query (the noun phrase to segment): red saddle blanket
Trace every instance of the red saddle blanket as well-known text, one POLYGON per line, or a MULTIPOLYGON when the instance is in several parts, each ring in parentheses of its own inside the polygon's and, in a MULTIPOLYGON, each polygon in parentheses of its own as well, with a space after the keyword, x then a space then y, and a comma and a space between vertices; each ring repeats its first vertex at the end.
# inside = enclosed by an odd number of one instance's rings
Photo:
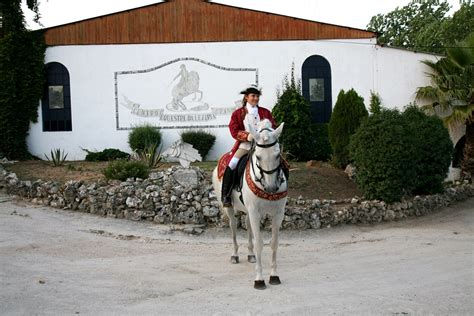
POLYGON ((226 152, 218 161, 218 179, 221 180, 224 174, 225 170, 229 163, 231 158, 232 158, 232 153, 230 152, 226 152))
MULTIPOLYGON (((229 163, 231 158, 232 158, 232 152, 228 152, 223 155, 222 155, 218 161, 218 179, 221 180, 224 174, 225 170, 229 163)), ((290 167, 289 163, 282 157, 281 158, 281 162, 283 166, 283 168, 287 170, 287 172, 290 168, 290 167)), ((288 174, 286 174, 286 175, 288 179, 288 174)))

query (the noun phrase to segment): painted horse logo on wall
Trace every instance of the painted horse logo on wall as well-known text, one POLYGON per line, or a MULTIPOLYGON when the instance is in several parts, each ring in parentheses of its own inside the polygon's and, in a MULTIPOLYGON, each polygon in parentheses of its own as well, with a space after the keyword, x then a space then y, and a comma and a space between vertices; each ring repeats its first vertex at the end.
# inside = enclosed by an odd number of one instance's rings
POLYGON ((114 72, 116 118, 116 129, 121 130, 129 129, 144 122, 151 123, 162 128, 227 127, 229 118, 232 112, 241 105, 241 99, 236 88, 246 85, 250 82, 258 83, 258 68, 234 68, 221 66, 198 58, 190 57, 182 57, 167 61, 159 65, 143 69, 118 71, 114 72))
POLYGON ((180 71, 173 79, 171 83, 175 82, 179 78, 180 78, 179 82, 173 87, 171 92, 172 96, 172 101, 166 105, 166 108, 171 111, 178 111, 182 110, 184 111, 188 110, 189 105, 189 110, 198 111, 207 110, 210 106, 206 103, 202 103, 203 93, 199 88, 199 74, 195 71, 188 71, 183 63, 180 67, 180 71), (193 99, 185 101, 184 99, 191 95, 193 99), (197 98, 197 94, 199 94, 199 98, 197 98))

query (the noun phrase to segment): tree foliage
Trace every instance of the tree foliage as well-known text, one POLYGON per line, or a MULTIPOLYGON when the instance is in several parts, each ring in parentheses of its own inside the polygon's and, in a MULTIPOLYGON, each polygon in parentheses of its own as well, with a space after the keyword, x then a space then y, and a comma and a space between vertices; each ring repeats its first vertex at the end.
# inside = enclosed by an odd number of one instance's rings
POLYGON ((357 169, 356 176, 356 181, 359 187, 364 193, 366 199, 381 199, 387 202, 391 202, 399 200, 405 194, 410 192, 405 190, 407 184, 411 182, 415 175, 414 167, 411 163, 411 155, 414 145, 411 141, 408 130, 406 130, 402 124, 401 113, 397 110, 384 109, 380 113, 369 116, 361 125, 351 139, 350 144, 350 155, 353 162, 357 169))
POLYGON ((448 132, 438 117, 426 115, 416 107, 410 106, 402 113, 395 109, 388 109, 384 108, 378 113, 372 115, 362 122, 361 126, 351 138, 350 147, 350 154, 357 169, 356 178, 359 187, 367 199, 381 199, 387 202, 399 201, 403 195, 440 193, 443 189, 442 183, 447 174, 451 160, 452 150, 452 144, 448 132))
POLYGON ((430 70, 428 74, 431 80, 431 86, 419 87, 417 90, 417 99, 428 103, 423 106, 424 110, 433 113, 439 112, 448 114, 443 118, 445 126, 454 129, 461 125, 466 125, 466 141, 462 168, 465 172, 474 173, 474 31, 463 42, 459 43, 457 47, 447 49, 447 56, 442 58, 435 62, 427 60, 422 62, 428 66, 430 70))
POLYGON ((442 184, 447 175, 452 158, 453 148, 453 144, 450 138, 448 130, 443 124, 439 117, 432 115, 427 115, 414 105, 407 106, 402 114, 402 118, 414 141, 414 153, 411 162, 415 170, 416 176, 413 180, 412 192, 415 194, 427 194, 440 193, 444 190, 442 184))
POLYGON ((474 27, 474 5, 469 1, 462 1, 460 9, 454 13, 452 17, 446 16, 451 7, 446 0, 427 0, 423 1, 413 0, 405 6, 398 7, 394 10, 386 14, 378 14, 372 17, 367 27, 370 30, 380 33, 378 39, 381 44, 385 44, 391 46, 408 48, 437 53, 444 53, 444 47, 452 46, 455 42, 465 38, 474 27))
POLYGON ((466 38, 474 29, 474 4, 470 1, 461 1, 461 5, 460 9, 453 14, 452 18, 448 18, 443 26, 443 30, 444 46, 450 47, 455 46, 456 43, 466 38))
POLYGON ((447 50, 447 56, 436 61, 424 60, 423 63, 428 66, 430 71, 428 74, 431 80, 431 86, 419 87, 416 95, 418 99, 430 102, 423 107, 428 110, 434 111, 438 109, 444 112, 451 112, 444 120, 447 126, 451 127, 455 127, 459 124, 464 124, 466 120, 470 123, 474 123, 473 110, 474 112, 474 32, 464 42, 460 43, 458 48, 451 48, 447 50))
POLYGON ((357 93, 354 89, 350 89, 347 93, 342 90, 340 92, 333 110, 329 124, 329 139, 333 153, 332 162, 337 168, 345 168, 348 163, 349 165, 349 146, 350 138, 355 132, 362 122, 368 115, 367 109, 365 107, 363 98, 357 94, 357 93))
POLYGON ((311 159, 316 160, 323 161, 327 161, 331 159, 332 153, 332 149, 329 141, 328 130, 329 123, 313 123, 311 126, 311 132, 313 137, 312 154, 311 159))
POLYGON ((371 90, 370 101, 369 109, 371 114, 375 114, 380 113, 380 112, 382 109, 382 104, 381 99, 379 94, 371 90))
MULTIPOLYGON (((44 75, 44 60, 45 46, 42 32, 33 32, 26 30, 24 18, 21 8, 21 0, 2 0, 0 7, 1 24, 0 33, 0 151, 0 157, 5 156, 11 159, 20 159, 29 157, 26 144, 26 138, 28 133, 30 121, 37 122, 38 114, 38 102, 43 93, 44 75)), ((37 11, 37 1, 28 1, 29 8, 37 11)))
POLYGON ((294 76, 294 66, 293 64, 290 79, 286 76, 283 82, 283 91, 278 94, 278 100, 272 110, 274 118, 278 124, 285 122, 285 126, 282 134, 280 137, 280 141, 283 146, 283 150, 289 154, 291 158, 300 161, 312 159, 313 153, 312 147, 313 139, 311 131, 311 116, 309 103, 300 93, 301 89, 300 82, 297 83, 294 76))

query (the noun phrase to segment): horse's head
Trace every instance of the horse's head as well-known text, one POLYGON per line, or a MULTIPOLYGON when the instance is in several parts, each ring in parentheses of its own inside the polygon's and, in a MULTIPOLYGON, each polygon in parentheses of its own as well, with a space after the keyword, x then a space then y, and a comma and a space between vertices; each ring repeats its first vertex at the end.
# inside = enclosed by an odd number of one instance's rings
POLYGON ((254 151, 251 158, 256 170, 254 167, 256 180, 261 183, 265 191, 272 193, 277 192, 284 179, 282 174, 280 156, 280 147, 278 141, 278 139, 283 129, 284 123, 280 124, 278 128, 274 130, 270 121, 266 119, 260 122, 257 126, 257 131, 251 131, 252 135, 255 141, 254 151))

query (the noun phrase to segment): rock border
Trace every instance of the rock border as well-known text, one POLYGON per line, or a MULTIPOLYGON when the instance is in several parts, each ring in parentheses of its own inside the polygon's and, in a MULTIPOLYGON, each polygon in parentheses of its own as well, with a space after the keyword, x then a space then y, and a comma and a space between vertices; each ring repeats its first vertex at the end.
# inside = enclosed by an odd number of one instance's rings
MULTIPOLYGON (((127 179, 127 181, 107 180, 87 184, 82 181, 71 180, 63 184, 53 181, 21 181, 15 173, 9 172, 0 164, 0 189, 15 197, 28 201, 34 204, 90 213, 108 217, 121 218, 137 221, 143 220, 166 224, 185 225, 187 231, 191 233, 202 232, 202 228, 207 226, 228 227, 227 217, 221 213, 210 179, 207 179, 204 171, 196 166, 183 171, 183 168, 175 166, 164 171, 151 173, 148 179, 127 179)), ((464 183, 447 188, 443 194, 419 196, 389 204, 378 200, 364 200, 357 197, 340 201, 315 199, 311 200, 288 198, 282 229, 302 230, 326 228, 343 224, 372 223, 397 220, 411 216, 419 216, 430 213, 441 207, 447 206, 456 201, 462 201, 474 196, 474 184, 464 183)), ((263 228, 268 230, 272 227, 270 218, 265 217, 262 221, 263 228)), ((246 228, 243 214, 238 214, 239 226, 246 228)))

